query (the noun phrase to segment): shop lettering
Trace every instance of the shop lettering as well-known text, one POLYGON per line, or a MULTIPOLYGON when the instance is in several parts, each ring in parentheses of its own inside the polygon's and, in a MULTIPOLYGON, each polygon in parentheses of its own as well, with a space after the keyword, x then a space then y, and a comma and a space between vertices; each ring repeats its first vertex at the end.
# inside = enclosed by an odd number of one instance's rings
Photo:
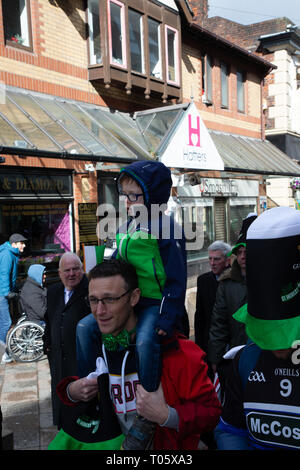
POLYGON ((206 153, 195 149, 192 150, 187 147, 183 147, 183 160, 189 162, 200 163, 204 169, 207 165, 207 157, 206 153))
POLYGON ((54 180, 38 178, 22 178, 16 177, 16 190, 19 191, 62 191, 64 186, 63 182, 60 180, 54 180))
POLYGON ((62 195, 72 194, 71 175, 60 175, 48 173, 44 175, 42 174, 29 174, 24 173, 10 174, 0 174, 0 195, 10 193, 11 195, 32 194, 58 194, 62 195))
POLYGON ((201 179, 200 186, 201 192, 209 194, 230 194, 237 193, 237 189, 235 185, 234 181, 230 180, 226 181, 221 181, 223 180, 211 182, 211 180, 209 179, 201 179))

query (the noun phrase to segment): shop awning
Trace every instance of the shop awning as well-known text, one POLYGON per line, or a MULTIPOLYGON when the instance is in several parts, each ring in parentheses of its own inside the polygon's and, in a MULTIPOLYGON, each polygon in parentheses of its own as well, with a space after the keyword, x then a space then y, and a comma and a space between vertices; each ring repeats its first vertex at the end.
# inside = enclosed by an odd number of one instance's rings
MULTIPOLYGON (((194 107, 193 103, 188 103, 140 111, 133 114, 121 112, 104 107, 7 86, 0 85, 0 154, 16 154, 42 157, 67 158, 98 162, 113 162, 128 163, 137 160, 160 158, 175 138, 178 130, 186 120, 186 116, 194 107)), ((213 131, 209 131, 211 139, 224 164, 224 171, 255 173, 273 175, 300 176, 300 166, 270 142, 213 131)), ((213 169, 201 166, 199 155, 196 155, 199 164, 194 167, 183 163, 182 170, 202 170, 213 169)), ((196 121, 191 121, 191 130, 194 134, 198 130, 196 121)), ((186 149, 180 149, 176 146, 176 153, 180 152, 187 155, 186 149)), ((201 140, 202 151, 205 146, 201 140)))
POLYGON ((94 161, 112 161, 129 162, 139 159, 152 159, 148 146, 134 119, 127 113, 122 113, 108 108, 80 102, 73 101, 20 89, 9 87, 1 88, 0 107, 0 153, 15 154, 70 158, 94 161))
POLYGON ((269 141, 213 131, 210 130, 209 132, 218 150, 220 155, 224 162, 224 167, 225 171, 229 171, 282 176, 300 176, 300 165, 289 157, 269 141))

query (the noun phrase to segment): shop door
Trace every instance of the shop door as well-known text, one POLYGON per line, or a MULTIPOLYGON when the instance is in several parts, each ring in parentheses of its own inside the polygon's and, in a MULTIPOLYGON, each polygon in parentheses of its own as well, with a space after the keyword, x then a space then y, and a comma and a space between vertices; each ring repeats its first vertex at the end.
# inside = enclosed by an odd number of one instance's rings
POLYGON ((222 240, 226 242, 227 240, 227 232, 228 234, 227 225, 228 225, 227 218, 227 200, 226 198, 222 198, 216 197, 214 202, 215 216, 215 240, 222 240))

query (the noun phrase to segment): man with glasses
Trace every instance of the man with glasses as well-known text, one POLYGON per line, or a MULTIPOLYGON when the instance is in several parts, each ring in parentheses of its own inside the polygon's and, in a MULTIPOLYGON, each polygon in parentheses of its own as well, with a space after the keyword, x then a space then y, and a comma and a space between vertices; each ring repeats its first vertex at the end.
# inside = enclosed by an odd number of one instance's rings
MULTIPOLYGON (((126 436, 130 429, 137 413, 155 424, 155 434, 152 444, 144 430, 140 430, 139 440, 143 442, 143 448, 166 449, 178 450, 189 449, 197 449, 201 434, 214 429, 220 413, 221 408, 212 384, 207 375, 207 367, 203 360, 204 353, 191 341, 178 334, 163 340, 163 372, 160 385, 156 391, 148 393, 140 383, 137 372, 136 352, 135 345, 137 318, 134 308, 140 300, 140 291, 135 270, 132 266, 122 260, 107 260, 94 267, 89 274, 89 301, 93 315, 102 334, 102 354, 97 360, 98 369, 87 377, 79 379, 72 377, 66 378, 58 385, 58 393, 65 405, 76 406, 76 402, 90 402, 98 393, 97 376, 108 371, 110 394, 122 433, 126 436)), ((64 445, 71 449, 73 441, 77 447, 79 440, 75 442, 76 426, 80 426, 78 419, 74 425, 74 433, 67 443, 64 436, 64 445)), ((50 445, 52 449, 61 449, 59 439, 50 445)), ((102 423, 100 418, 100 426, 108 426, 109 423, 102 423)))
POLYGON ((47 297, 47 305, 45 317, 44 350, 48 357, 50 367, 52 400, 53 418, 53 423, 60 428, 61 418, 61 405, 56 393, 56 387, 59 381, 64 377, 70 375, 77 375, 76 344, 76 327, 79 320, 90 313, 90 309, 85 300, 88 290, 88 280, 84 273, 81 260, 74 252, 67 252, 62 255, 59 264, 59 270, 60 282, 56 283, 48 288, 47 297))

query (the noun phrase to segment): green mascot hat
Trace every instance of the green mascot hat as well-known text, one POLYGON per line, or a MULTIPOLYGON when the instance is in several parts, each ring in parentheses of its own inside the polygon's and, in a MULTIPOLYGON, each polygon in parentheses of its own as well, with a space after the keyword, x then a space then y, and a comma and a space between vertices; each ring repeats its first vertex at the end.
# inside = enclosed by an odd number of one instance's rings
POLYGON ((300 341, 300 211, 287 207, 276 207, 266 211, 254 220, 247 232, 246 275, 248 294, 248 303, 241 307, 234 315, 234 319, 245 323, 247 335, 262 349, 272 350, 287 349, 293 346, 294 341, 300 341))

